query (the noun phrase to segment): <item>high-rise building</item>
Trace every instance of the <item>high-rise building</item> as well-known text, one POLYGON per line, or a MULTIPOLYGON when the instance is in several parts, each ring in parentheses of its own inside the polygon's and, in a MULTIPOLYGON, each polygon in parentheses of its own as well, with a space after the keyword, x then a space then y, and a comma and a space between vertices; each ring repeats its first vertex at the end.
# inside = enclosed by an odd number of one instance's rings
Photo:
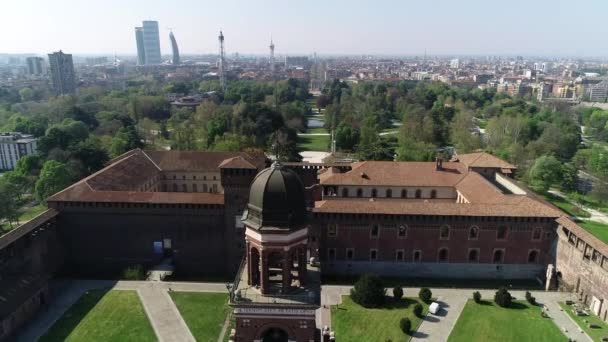
POLYGON ((172 31, 171 31, 169 35, 170 41, 171 41, 172 51, 172 64, 174 64, 175 65, 180 64, 180 58, 178 46, 174 35, 172 31))
POLYGON ((450 62, 450 68, 454 69, 458 69, 460 65, 459 59, 451 59, 450 62))
POLYGON ((26 60, 28 72, 31 75, 39 75, 44 73, 45 66, 44 59, 40 57, 27 57, 26 60))
POLYGON ((75 91, 75 78, 73 62, 71 54, 65 54, 61 51, 48 54, 51 74, 52 84, 56 95, 62 95, 72 93, 75 91))
POLYGON ((36 140, 33 135, 28 135, 15 132, 7 132, 5 133, 0 133, 0 170, 11 170, 15 168, 17 162, 20 158, 33 153, 37 151, 36 140))
POLYGON ((145 53, 145 64, 148 65, 161 64, 161 56, 159 34, 158 21, 143 21, 143 45, 145 53))
POLYGON ((590 101, 595 102, 606 102, 608 97, 608 81, 603 81, 590 87, 588 91, 589 99, 590 101))
POLYGON ((139 65, 145 65, 146 61, 145 51, 144 44, 144 34, 143 27, 135 27, 135 32, 137 48, 138 64, 139 65))

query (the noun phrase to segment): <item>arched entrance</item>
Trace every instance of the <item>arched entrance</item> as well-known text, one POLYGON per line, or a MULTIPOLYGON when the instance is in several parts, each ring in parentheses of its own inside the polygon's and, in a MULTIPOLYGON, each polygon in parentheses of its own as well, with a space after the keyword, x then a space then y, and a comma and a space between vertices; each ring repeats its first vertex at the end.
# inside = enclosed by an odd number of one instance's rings
POLYGON ((262 335, 262 342, 288 342, 288 333, 284 330, 280 328, 273 327, 266 330, 262 335))
POLYGON ((260 254, 258 250, 254 247, 252 247, 250 253, 249 268, 250 266, 250 285, 257 286, 261 285, 260 282, 260 254))

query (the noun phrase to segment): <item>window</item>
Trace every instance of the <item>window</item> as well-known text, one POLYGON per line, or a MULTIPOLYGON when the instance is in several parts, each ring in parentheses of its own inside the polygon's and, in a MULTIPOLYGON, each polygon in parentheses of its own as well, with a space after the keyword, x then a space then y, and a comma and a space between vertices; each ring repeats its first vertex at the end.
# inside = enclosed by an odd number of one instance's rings
POLYGON ((440 229, 440 238, 441 240, 445 240, 449 239, 450 235, 450 230, 449 226, 445 225, 443 225, 440 229))
POLYGON ((196 175, 194 175, 193 178, 193 180, 196 180, 196 175))
POLYGON ((370 231, 370 235, 373 239, 374 238, 378 237, 379 233, 379 229, 378 225, 373 225, 370 231))
POLYGON ((471 226, 469 230, 469 234, 468 239, 471 240, 476 240, 478 237, 478 227, 474 226, 471 226))
POLYGON ((213 193, 217 193, 218 192, 218 188, 217 184, 213 184, 212 189, 213 189, 212 191, 213 193))
POLYGON ((362 197, 362 190, 363 189, 359 188, 357 190, 357 197, 360 197, 358 198, 362 197))
POLYGON ((354 249, 352 248, 347 248, 346 251, 346 259, 348 260, 352 260, 354 257, 354 249))
POLYGON ((343 188, 342 191, 342 197, 349 197, 349 193, 348 188, 343 188))
POLYGON ((468 257, 468 261, 471 262, 478 262, 479 260, 479 250, 477 249, 469 249, 468 257))
POLYGON ((430 194, 430 198, 433 199, 435 199, 437 194, 436 190, 432 190, 430 194))
POLYGON ((375 189, 372 189, 371 193, 371 197, 374 198, 378 197, 377 196, 377 189, 373 188, 375 189))
POLYGON ((337 225, 333 223, 330 224, 329 223, 327 228, 328 236, 333 237, 335 237, 337 234, 337 225))
POLYGON ((403 238, 405 238, 407 234, 407 226, 403 225, 400 225, 398 229, 398 237, 403 238))
POLYGON ((401 190, 401 198, 407 198, 407 191, 408 190, 405 189, 401 190))
POLYGON ((176 175, 173 175, 173 180, 177 179, 176 178, 176 175))
POLYGON ((204 193, 208 192, 208 185, 207 184, 203 184, 203 192, 206 192, 204 193))
POLYGON ((415 250, 413 253, 413 261, 416 262, 420 262, 421 260, 421 251, 419 250, 415 250))
POLYGON ((187 186, 186 184, 182 184, 182 192, 188 192, 187 186))
POLYGON ((402 250, 396 250, 396 256, 395 254, 396 260, 397 261, 403 261, 404 259, 404 251, 402 250))
POLYGON ((506 239, 507 233, 507 228, 503 226, 502 226, 497 229, 497 240, 502 240, 506 239))
POLYGON ((446 248, 440 248, 438 254, 438 261, 441 262, 446 262, 448 259, 448 249, 446 248))
POLYGON ((415 198, 419 198, 417 199, 421 198, 421 190, 419 189, 417 189, 415 193, 415 198))
POLYGON ((392 191, 391 189, 387 189, 386 192, 385 197, 390 198, 392 198, 392 191))
POLYGON ((541 230, 540 228, 536 228, 533 230, 532 239, 533 240, 540 240, 541 238, 541 230))
POLYGON ((334 260, 335 260, 336 253, 335 248, 329 248, 328 251, 328 259, 333 261, 334 260))
POLYGON ((192 184, 193 192, 198 192, 198 188, 196 183, 194 183, 192 184))
POLYGON ((496 249, 498 250, 494 250, 493 257, 493 263, 502 263, 504 258, 504 250, 502 249, 496 249))
POLYGON ((378 253, 376 249, 371 249, 370 252, 370 260, 373 261, 377 260, 377 255, 378 253))
POLYGON ((536 263, 538 262, 538 258, 539 254, 537 250, 530 250, 528 256, 528 263, 536 263))
POLYGON ((172 188, 173 188, 173 192, 177 192, 178 191, 178 187, 177 184, 173 183, 172 188))

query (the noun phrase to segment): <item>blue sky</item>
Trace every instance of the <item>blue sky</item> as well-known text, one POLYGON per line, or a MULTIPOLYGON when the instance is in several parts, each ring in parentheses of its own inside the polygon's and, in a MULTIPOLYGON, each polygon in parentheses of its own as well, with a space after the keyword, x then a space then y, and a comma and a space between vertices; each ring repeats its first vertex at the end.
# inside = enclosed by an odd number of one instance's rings
POLYGON ((426 48, 428 54, 456 54, 567 55, 608 56, 607 0, 512 0, 506 1, 484 0, 376 0, 372 1, 350 0, 263 0, 216 0, 0 0, 0 53, 19 53, 24 52, 45 53, 61 49, 73 53, 103 53, 136 54, 133 28, 146 19, 160 21, 162 53, 170 53, 167 27, 173 27, 182 53, 216 53, 219 28, 225 31, 227 52, 267 54, 271 32, 274 38, 278 54, 308 54, 316 51, 321 54, 423 54, 426 48))

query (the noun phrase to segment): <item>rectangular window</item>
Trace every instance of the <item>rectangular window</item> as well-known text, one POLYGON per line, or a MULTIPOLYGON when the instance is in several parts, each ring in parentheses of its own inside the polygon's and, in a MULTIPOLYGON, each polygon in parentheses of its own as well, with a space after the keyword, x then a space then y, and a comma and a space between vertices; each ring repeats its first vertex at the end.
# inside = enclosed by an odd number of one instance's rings
POLYGON ((403 225, 400 225, 398 228, 398 237, 401 238, 406 238, 407 234, 407 226, 403 225))
POLYGON ((346 251, 346 259, 349 260, 353 260, 354 256, 354 249, 352 248, 347 248, 346 251))
POLYGON ((337 236, 337 230, 338 228, 336 224, 332 223, 329 223, 327 227, 327 233, 329 237, 333 237, 337 236))
POLYGON ((413 261, 416 262, 420 262, 421 260, 421 254, 422 254, 420 250, 414 250, 413 255, 413 261))
POLYGON ((371 249, 370 252, 370 260, 373 261, 377 260, 377 256, 378 252, 377 249, 371 249))
POLYGON ((404 259, 404 251, 402 250, 396 250, 396 261, 403 261, 404 259))
POLYGON ((336 252, 335 248, 329 248, 328 251, 328 259, 331 261, 335 260, 336 256, 336 252))
POLYGON ((370 237, 373 238, 377 238, 379 235, 379 226, 377 225, 373 225, 371 228, 370 233, 370 237))

